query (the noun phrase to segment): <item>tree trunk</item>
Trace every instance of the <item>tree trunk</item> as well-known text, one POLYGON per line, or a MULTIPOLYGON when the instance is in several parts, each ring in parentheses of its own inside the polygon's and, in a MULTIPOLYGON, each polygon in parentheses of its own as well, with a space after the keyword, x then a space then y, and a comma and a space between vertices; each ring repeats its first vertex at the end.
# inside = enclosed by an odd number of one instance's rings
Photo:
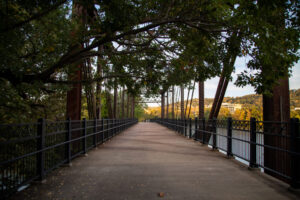
POLYGON ((132 94, 132 100, 131 113, 131 118, 134 118, 135 116, 135 98, 132 94))
POLYGON ((181 92, 181 119, 184 119, 185 118, 184 113, 184 87, 182 86, 180 86, 181 92))
POLYGON ((204 82, 200 81, 199 82, 199 119, 204 119, 204 82))
POLYGON ((184 115, 185 117, 186 118, 188 107, 189 100, 190 90, 191 83, 190 82, 188 88, 187 101, 186 102, 184 115))
POLYGON ((127 93, 127 118, 130 118, 129 112, 130 106, 130 96, 128 92, 127 93))
MULTIPOLYGON (((68 117, 74 120, 80 120, 81 118, 81 93, 82 87, 81 83, 74 83, 73 85, 72 83, 72 88, 67 93, 66 117, 67 119, 68 117)), ((74 2, 73 3, 72 16, 72 20, 76 21, 79 24, 84 24, 82 19, 83 17, 83 12, 82 14, 83 7, 78 4, 74 2)), ((78 64, 80 65, 74 66, 77 70, 73 73, 68 75, 68 80, 81 82, 82 78, 82 71, 83 63, 78 64)), ((74 51, 77 51, 82 48, 82 44, 78 44, 74 51)), ((78 30, 74 30, 71 36, 72 38, 74 34, 75 36, 78 30)))
POLYGON ((113 110, 113 118, 115 119, 117 116, 117 94, 118 96, 117 84, 115 80, 114 87, 114 95, 113 110))
POLYGON ((193 101, 194 92, 195 88, 195 85, 196 81, 194 81, 192 92, 190 101, 190 105, 188 114, 187 118, 190 118, 191 109, 193 101))
MULTIPOLYGON (((284 178, 277 173, 273 171, 278 172, 287 176, 291 176, 291 162, 292 164, 291 156, 292 156, 289 152, 285 152, 284 150, 291 150, 290 144, 291 140, 290 135, 290 129, 289 125, 290 121, 290 102, 289 89, 288 70, 288 66, 282 66, 287 68, 284 70, 285 77, 278 80, 278 85, 273 85, 272 96, 263 95, 263 121, 268 121, 268 123, 264 123, 264 146, 264 159, 265 173, 269 174, 282 180, 290 183, 290 180, 288 178, 284 178), (275 149, 282 149, 283 151, 279 150, 275 149)), ((285 16, 284 10, 282 10, 274 16, 271 12, 267 17, 272 17, 276 25, 276 29, 280 32, 285 30, 285 16)), ((270 73, 277 73, 277 66, 285 63, 286 62, 279 63, 274 62, 274 66, 262 66, 262 73, 263 77, 268 77, 270 73)), ((259 9, 263 10, 270 7, 269 1, 258 1, 259 9)), ((280 1, 272 5, 274 6, 278 5, 283 7, 285 5, 284 1, 280 1)), ((297 158, 299 163, 299 155, 297 158)))
MULTIPOLYGON (((95 99, 94 90, 93 84, 85 84, 85 92, 87 101, 88 113, 89 119, 95 119, 96 117, 96 103, 95 99)), ((91 72, 92 68, 91 64, 90 59, 87 59, 85 64, 83 67, 83 73, 85 81, 86 80, 91 80, 92 78, 92 74, 91 72)))
POLYGON ((169 98, 168 100, 169 96, 169 91, 167 91, 166 102, 167 103, 166 108, 166 117, 168 120, 169 116, 169 98))
MULTIPOLYGON (((66 117, 68 117, 72 119, 73 120, 80 120, 81 118, 81 93, 82 87, 81 83, 75 83, 72 85, 72 89, 67 92, 67 110, 66 117)), ((77 65, 78 69, 74 74, 70 75, 68 79, 74 81, 81 81, 82 73, 82 69, 81 71, 82 65, 77 65)))
MULTIPOLYGON (((290 121, 290 105, 289 90, 289 86, 288 77, 279 81, 280 84, 275 86, 274 87, 272 96, 263 95, 263 121, 267 121, 271 123, 264 123, 264 144, 276 148, 285 149, 289 149, 289 140, 285 137, 289 134, 288 127, 285 123, 290 121)), ((264 147, 264 165, 268 168, 279 172, 285 174, 290 175, 290 161, 291 159, 289 154, 281 151, 277 151, 268 147, 264 147), (287 163, 284 165, 281 163, 287 163)), ((277 174, 267 169, 266 168, 265 173, 269 174, 282 180, 287 181, 277 174)))
POLYGON ((164 92, 162 92, 161 95, 161 118, 164 119, 164 116, 165 112, 164 114, 165 108, 165 101, 164 92))
POLYGON ((172 87, 172 119, 175 119, 175 110, 174 103, 175 93, 175 89, 173 85, 172 87))
MULTIPOLYGON (((96 115, 97 119, 101 119, 101 89, 102 81, 98 81, 96 87, 96 115)), ((102 78, 102 71, 101 58, 102 60, 101 56, 98 56, 97 59, 97 69, 96 76, 100 78, 101 76, 102 78)), ((100 45, 98 48, 98 52, 101 53, 103 52, 103 45, 100 45)))
POLYGON ((121 100, 121 118, 124 119, 125 117, 125 88, 123 87, 122 95, 121 100))
POLYGON ((112 119, 113 117, 112 104, 112 100, 110 92, 107 90, 106 93, 106 101, 108 112, 108 118, 112 119))

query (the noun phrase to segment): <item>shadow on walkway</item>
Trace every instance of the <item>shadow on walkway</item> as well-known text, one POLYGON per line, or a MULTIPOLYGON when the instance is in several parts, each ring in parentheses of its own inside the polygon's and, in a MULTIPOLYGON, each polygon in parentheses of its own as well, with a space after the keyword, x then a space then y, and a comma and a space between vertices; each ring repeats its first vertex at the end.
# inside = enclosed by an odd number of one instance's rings
POLYGON ((89 156, 79 158, 74 160, 71 167, 59 168, 46 178, 46 183, 33 185, 15 195, 12 199, 94 199, 126 199, 130 200, 155 199, 176 199, 180 200, 187 199, 276 199, 300 199, 296 195, 288 191, 288 185, 271 177, 258 172, 249 171, 247 167, 233 160, 226 159, 223 154, 214 152, 198 143, 187 139, 160 125, 152 123, 139 123, 100 147, 89 152, 89 156), (159 197, 157 193, 161 193, 163 197, 159 197))

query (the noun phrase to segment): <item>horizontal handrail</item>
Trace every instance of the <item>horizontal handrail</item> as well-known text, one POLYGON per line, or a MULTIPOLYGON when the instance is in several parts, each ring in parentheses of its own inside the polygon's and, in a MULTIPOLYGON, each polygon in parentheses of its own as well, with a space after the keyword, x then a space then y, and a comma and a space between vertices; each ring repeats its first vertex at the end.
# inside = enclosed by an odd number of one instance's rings
POLYGON ((292 187, 296 188, 300 188, 300 128, 299 119, 294 118, 287 122, 256 121, 253 117, 250 121, 242 120, 233 120, 229 118, 225 120, 219 120, 215 119, 211 120, 201 119, 195 118, 194 120, 190 119, 164 119, 156 118, 149 121, 152 122, 156 122, 179 133, 184 136, 207 145, 211 148, 225 152, 228 157, 235 157, 239 159, 244 163, 248 163, 250 168, 259 168, 264 172, 291 184, 292 187))
POLYGON ((37 123, 15 124, 4 124, 0 125, 0 129, 1 133, 0 138, 0 198, 5 198, 17 191, 18 188, 35 180, 43 180, 47 174, 63 164, 69 164, 71 160, 86 152, 100 144, 101 144, 138 122, 137 119, 117 119, 73 120, 69 119, 65 121, 51 121, 43 119, 39 119, 37 123))

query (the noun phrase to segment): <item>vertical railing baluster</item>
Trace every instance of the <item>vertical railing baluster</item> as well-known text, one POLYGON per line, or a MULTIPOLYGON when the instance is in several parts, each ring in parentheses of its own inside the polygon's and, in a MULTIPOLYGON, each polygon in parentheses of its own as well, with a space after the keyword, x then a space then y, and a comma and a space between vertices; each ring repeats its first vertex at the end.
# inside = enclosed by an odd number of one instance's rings
POLYGON ((197 141, 199 136, 198 125, 198 119, 199 118, 195 117, 195 134, 194 132, 195 136, 195 141, 197 141))
MULTIPOLYGON (((205 133, 206 130, 206 127, 205 118, 203 118, 202 121, 202 136, 201 140, 202 144, 205 144, 206 131, 205 133)), ((200 122, 199 125, 200 127, 200 122)))
POLYGON ((189 138, 192 138, 192 120, 193 119, 189 118, 189 138))
POLYGON ((71 135, 72 137, 71 130, 71 118, 68 118, 66 124, 66 135, 65 142, 68 142, 65 145, 65 150, 66 160, 66 164, 70 164, 71 162, 71 137, 72 139, 71 135))
POLYGON ((45 144, 45 119, 41 118, 39 120, 38 118, 37 133, 38 137, 37 142, 37 149, 38 153, 37 154, 37 173, 39 177, 38 179, 41 181, 43 181, 45 177, 45 150, 44 152, 45 144))
POLYGON ((233 156, 232 151, 232 119, 230 116, 227 120, 227 154, 228 158, 232 157, 233 156))
POLYGON ((102 143, 104 143, 105 137, 105 129, 104 124, 104 120, 102 117, 101 124, 101 129, 102 139, 102 143))
POLYGON ((250 160, 249 167, 252 168, 257 168, 256 155, 256 119, 252 117, 250 119, 250 160))
POLYGON ((94 125, 93 132, 94 133, 93 138, 93 142, 95 148, 97 145, 97 138, 96 140, 97 132, 97 120, 95 117, 94 121, 94 125))
POLYGON ((186 138, 187 134, 187 119, 185 118, 183 122, 184 124, 184 135, 186 138))
POLYGON ((291 187, 295 189, 299 189, 300 187, 300 170, 299 172, 300 166, 300 142, 299 123, 299 119, 295 118, 292 118, 290 121, 290 137, 291 165, 291 187))
POLYGON ((217 134, 216 136, 217 132, 216 130, 217 130, 216 125, 216 121, 215 117, 212 121, 212 132, 213 136, 212 134, 213 138, 213 145, 212 145, 214 150, 217 149, 217 140, 216 142, 217 138, 217 134))
POLYGON ((87 142, 86 138, 87 132, 86 126, 87 128, 87 123, 86 118, 83 118, 83 129, 82 127, 83 131, 83 133, 82 144, 83 142, 82 146, 83 150, 83 154, 86 154, 87 150, 86 149, 86 140, 87 142))

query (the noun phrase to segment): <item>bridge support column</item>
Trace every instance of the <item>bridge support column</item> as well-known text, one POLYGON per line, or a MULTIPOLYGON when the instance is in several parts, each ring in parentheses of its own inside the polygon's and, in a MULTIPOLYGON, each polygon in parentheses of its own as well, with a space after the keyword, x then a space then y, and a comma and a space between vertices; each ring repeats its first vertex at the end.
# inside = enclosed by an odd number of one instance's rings
POLYGON ((289 132, 287 124, 290 120, 290 106, 289 89, 289 85, 288 78, 279 80, 279 85, 274 86, 272 96, 263 95, 263 121, 268 122, 264 124, 264 162, 264 166, 272 170, 265 170, 265 174, 266 173, 287 182, 288 181, 272 171, 280 172, 286 174, 291 174, 290 168, 291 168, 290 164, 291 156, 283 151, 275 151, 274 149, 268 148, 268 146, 275 147, 273 148, 287 149, 288 138, 285 136, 289 135, 289 132), (286 163, 283 167, 282 163, 286 163), (283 136, 279 136, 280 133, 283 136))

